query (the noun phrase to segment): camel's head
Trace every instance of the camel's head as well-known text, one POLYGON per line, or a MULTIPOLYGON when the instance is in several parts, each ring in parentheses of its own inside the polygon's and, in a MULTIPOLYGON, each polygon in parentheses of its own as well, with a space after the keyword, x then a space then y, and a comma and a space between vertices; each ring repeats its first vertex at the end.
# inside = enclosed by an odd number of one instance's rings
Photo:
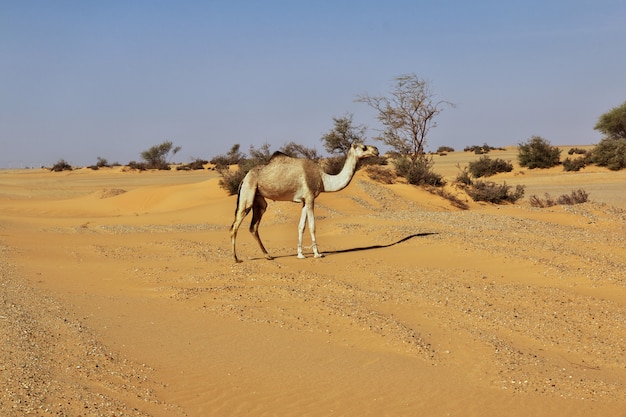
POLYGON ((362 144, 353 144, 352 147, 351 152, 354 152, 355 156, 359 159, 370 157, 379 156, 379 151, 375 146, 371 146, 362 144))

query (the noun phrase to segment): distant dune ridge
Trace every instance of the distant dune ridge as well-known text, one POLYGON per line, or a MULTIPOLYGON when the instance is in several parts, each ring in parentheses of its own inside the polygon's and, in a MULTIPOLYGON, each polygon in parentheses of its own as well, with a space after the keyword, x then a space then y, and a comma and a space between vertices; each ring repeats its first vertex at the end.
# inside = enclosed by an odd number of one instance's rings
MULTIPOLYGON (((266 260, 249 233, 239 233, 238 253, 246 262, 233 263, 228 232, 237 200, 219 187, 218 173, 209 170, 132 172, 114 168, 53 173, 42 170, 0 170, 0 331, 6 336, 0 350, 0 415, 262 416, 266 415, 351 416, 624 416, 626 394, 626 173, 591 166, 577 172, 564 172, 561 166, 545 170, 524 170, 517 165, 513 148, 492 155, 512 162, 515 169, 489 179, 526 187, 526 197, 515 204, 495 205, 470 201, 459 189, 448 189, 467 201, 467 211, 454 206, 445 198, 406 184, 379 184, 360 169, 349 186, 339 193, 321 194, 316 201, 317 240, 324 258, 313 258, 305 236, 306 260, 296 259, 298 204, 270 201, 259 232, 275 260, 266 260), (589 194, 589 203, 538 208, 530 206, 528 196, 563 195, 582 188, 589 194)), ((461 166, 479 155, 453 151, 444 156, 434 155, 435 169, 451 183, 461 166)))

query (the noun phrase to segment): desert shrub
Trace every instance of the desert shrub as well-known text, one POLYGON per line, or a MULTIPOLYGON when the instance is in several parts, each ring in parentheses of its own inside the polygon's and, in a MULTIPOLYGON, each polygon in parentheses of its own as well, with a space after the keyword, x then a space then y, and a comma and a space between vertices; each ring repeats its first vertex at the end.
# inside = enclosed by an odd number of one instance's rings
POLYGON ((71 171, 72 169, 71 165, 63 159, 60 159, 49 169, 53 172, 59 172, 67 170, 71 171))
POLYGON ((543 199, 533 194, 530 198, 530 202, 531 206, 536 207, 542 208, 551 207, 557 205, 569 205, 580 204, 584 203, 588 201, 588 193, 582 189, 574 190, 569 194, 560 195, 556 200, 547 193, 543 199))
POLYGON ((475 145, 465 147, 464 150, 466 152, 472 152, 479 155, 488 153, 492 150, 504 150, 504 148, 499 147, 493 147, 485 143, 481 146, 475 145))
POLYGON ((200 170, 204 169, 204 165, 208 163, 208 161, 198 158, 196 158, 196 159, 189 163, 190 164, 185 164, 181 165, 176 168, 178 170, 200 170))
POLYGON ((133 160, 134 161, 130 161, 127 166, 131 169, 141 171, 145 171, 147 168, 147 164, 144 162, 137 162, 133 160))
POLYGON ((499 158, 492 159, 487 156, 481 156, 477 161, 473 161, 469 163, 469 171, 473 176, 477 178, 491 176, 496 174, 500 172, 509 172, 513 170, 513 166, 511 163, 499 158))
POLYGON ((241 183, 247 173, 247 172, 240 168, 235 170, 231 170, 227 167, 225 168, 218 168, 219 173, 222 177, 219 182, 219 185, 227 191, 231 195, 236 195, 238 192, 240 183, 241 183))
POLYGON ((589 195, 586 191, 582 189, 574 190, 569 194, 560 195, 557 199, 557 203, 561 205, 568 205, 581 204, 587 202, 589 195))
POLYGON ((423 185, 442 186, 446 183, 440 174, 434 172, 432 168, 434 164, 432 158, 425 155, 423 155, 415 160, 405 157, 401 157, 395 160, 396 173, 406 179, 408 183, 415 185, 423 185))
POLYGON ((170 170, 171 168, 169 165, 167 158, 170 153, 174 155, 181 150, 181 146, 174 147, 172 141, 166 141, 158 145, 153 146, 146 150, 140 153, 141 158, 145 161, 147 169, 170 170))
POLYGON ((229 193, 229 195, 234 195, 238 193, 240 183, 249 171, 256 166, 264 164, 265 163, 257 159, 242 159, 237 165, 237 169, 230 169, 229 166, 216 168, 222 177, 219 182, 219 185, 229 193))
POLYGON ((626 168, 626 138, 611 139, 605 138, 600 141, 593 149, 591 152, 591 159, 594 164, 606 167, 611 170, 620 170, 626 168))
POLYGON ((538 136, 533 136, 529 141, 519 144, 518 149, 518 159, 521 166, 531 169, 538 168, 549 168, 559 164, 560 162, 560 148, 551 145, 550 142, 543 138, 538 136))
POLYGON ((522 185, 517 185, 514 191, 511 191, 511 186, 507 185, 506 182, 500 184, 490 181, 481 181, 474 181, 471 186, 466 187, 466 191, 474 201, 483 201, 493 203, 511 202, 512 203, 523 197, 525 187, 522 185))
POLYGON ((316 161, 320 161, 321 157, 315 148, 310 148, 292 141, 284 145, 278 150, 289 156, 299 158, 303 158, 310 159, 316 161))
POLYGON ((370 178, 375 181, 386 184, 392 184, 397 176, 395 172, 387 168, 383 167, 379 165, 370 165, 366 167, 366 171, 369 177, 370 178))
POLYGON ((105 158, 99 157, 97 159, 97 163, 94 165, 89 166, 87 167, 93 170, 97 170, 100 168, 105 167, 109 167, 111 166, 105 158))
POLYGON ((442 154, 441 153, 453 152, 455 151, 454 148, 447 146, 441 146, 437 149, 436 153, 442 154))
POLYGON ((457 163, 457 168, 461 169, 454 182, 462 186, 468 186, 472 184, 472 181, 469 169, 466 165, 462 170, 458 164, 457 163))
POLYGON ((571 155, 577 154, 582 155, 588 154, 586 153, 588 152, 584 149, 580 148, 571 148, 568 150, 568 154, 571 155))
POLYGON ((212 158, 209 162, 215 165, 218 170, 227 167, 231 165, 236 165, 246 157, 240 150, 240 144, 234 144, 226 155, 219 155, 212 158))
POLYGON ((581 158, 566 158, 562 163, 564 171, 578 171, 590 163, 590 158, 583 157, 581 158))

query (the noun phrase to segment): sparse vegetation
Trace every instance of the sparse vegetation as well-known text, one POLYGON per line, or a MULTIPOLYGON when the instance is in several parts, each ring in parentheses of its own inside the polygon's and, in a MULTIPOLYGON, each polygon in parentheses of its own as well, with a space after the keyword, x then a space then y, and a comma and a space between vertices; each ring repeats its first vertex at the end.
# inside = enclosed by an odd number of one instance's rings
POLYGON ((444 153, 453 152, 456 150, 454 148, 447 146, 441 146, 437 149, 436 153, 440 154, 444 153))
POLYGON ((235 157, 238 159, 236 170, 230 167, 235 164, 225 165, 218 165, 216 168, 222 177, 218 184, 230 194, 228 195, 234 195, 238 193, 239 185, 249 171, 253 168, 258 165, 266 164, 271 159, 270 149, 270 145, 266 143, 257 150, 254 146, 250 146, 250 158, 239 152, 239 145, 234 146, 228 154, 232 157, 231 162, 235 157))
POLYGON ((72 170, 72 166, 67 162, 63 159, 60 159, 49 169, 53 172, 70 171, 72 170))
POLYGON ((240 150, 240 144, 234 144, 226 155, 219 155, 212 158, 209 162, 215 165, 216 169, 221 169, 226 168, 231 165, 236 165, 246 157, 240 150))
POLYGON ((110 167, 111 166, 108 162, 107 159, 101 157, 97 157, 97 163, 88 167, 89 168, 93 170, 97 170, 100 168, 106 167, 110 167))
POLYGON ((321 140, 324 144, 324 147, 329 154, 340 154, 347 155, 351 146, 356 143, 364 143, 366 127, 362 125, 356 126, 353 125, 353 114, 348 114, 339 118, 333 116, 334 127, 329 132, 322 136, 321 140))
POLYGON ((499 204, 503 202, 509 202, 514 203, 518 200, 523 197, 526 188, 522 185, 517 185, 513 191, 510 186, 505 183, 501 184, 490 181, 475 181, 465 189, 469 196, 475 201, 481 201, 499 204))
POLYGON ((437 102, 428 82, 413 74, 407 74, 395 78, 395 84, 389 96, 376 96, 362 95, 356 100, 367 104, 378 112, 378 119, 384 127, 380 136, 374 139, 380 140, 398 153, 398 157, 395 161, 397 173, 406 178, 410 184, 419 185, 442 185, 444 182, 442 177, 432 171, 432 158, 424 153, 428 134, 431 128, 436 127, 435 118, 445 107, 453 104, 443 100, 437 102))
POLYGON ((486 154, 493 150, 504 150, 504 148, 501 148, 493 147, 485 143, 481 146, 476 145, 468 146, 464 148, 464 152, 472 152, 479 155, 484 154, 486 154))
POLYGON ((591 155, 587 153, 584 157, 574 158, 566 158, 562 163, 564 171, 578 171, 586 166, 591 163, 591 155))
POLYGON ((560 162, 560 150, 558 147, 552 146, 549 141, 539 136, 534 136, 526 142, 519 144, 518 149, 518 159, 521 166, 531 169, 538 168, 549 168, 558 165, 560 162))
POLYGON ((424 155, 416 160, 413 160, 407 157, 400 157, 394 160, 397 174, 405 178, 409 184, 418 185, 443 186, 445 183, 443 176, 433 171, 433 161, 431 156, 424 155))
POLYGON ((485 155, 482 155, 477 161, 473 161, 469 163, 469 171, 475 178, 486 177, 494 175, 501 172, 509 172, 513 170, 513 166, 511 163, 500 158, 492 159, 485 155))
POLYGON ((310 159, 316 161, 320 161, 321 157, 315 148, 310 148, 296 143, 292 141, 284 145, 278 150, 289 156, 299 158, 303 158, 310 159))
POLYGON ((130 161, 127 166, 131 169, 140 171, 144 171, 149 168, 147 168, 147 164, 144 162, 139 162, 132 160, 134 161, 130 161))
POLYGON ((173 155, 180 151, 181 147, 180 146, 174 147, 172 141, 166 141, 158 145, 153 146, 140 154, 141 158, 146 162, 146 169, 170 170, 168 159, 168 156, 173 155))
POLYGON ((200 158, 195 158, 192 162, 178 166, 176 170, 182 171, 181 170, 185 171, 194 170, 200 170, 204 169, 204 165, 208 163, 208 161, 200 158))
POLYGON ((555 199, 551 197, 547 192, 544 199, 540 198, 533 194, 530 198, 530 202, 531 206, 540 208, 544 208, 551 207, 557 205, 569 205, 580 204, 584 203, 588 201, 588 193, 582 189, 574 190, 569 194, 562 195, 555 199))
POLYGON ((621 138, 615 139, 605 138, 598 143, 591 152, 591 159, 594 164, 606 167, 611 170, 617 171, 626 168, 626 138, 621 138))

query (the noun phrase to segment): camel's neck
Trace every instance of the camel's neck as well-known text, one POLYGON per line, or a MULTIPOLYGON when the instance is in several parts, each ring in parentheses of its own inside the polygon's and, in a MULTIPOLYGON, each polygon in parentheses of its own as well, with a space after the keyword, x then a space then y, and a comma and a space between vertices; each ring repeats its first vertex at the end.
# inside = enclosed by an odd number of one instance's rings
POLYGON ((323 174, 322 178, 324 187, 324 192, 332 192, 339 191, 347 187, 354 175, 356 167, 358 161, 356 156, 353 152, 349 152, 344 165, 340 173, 336 175, 323 174))

